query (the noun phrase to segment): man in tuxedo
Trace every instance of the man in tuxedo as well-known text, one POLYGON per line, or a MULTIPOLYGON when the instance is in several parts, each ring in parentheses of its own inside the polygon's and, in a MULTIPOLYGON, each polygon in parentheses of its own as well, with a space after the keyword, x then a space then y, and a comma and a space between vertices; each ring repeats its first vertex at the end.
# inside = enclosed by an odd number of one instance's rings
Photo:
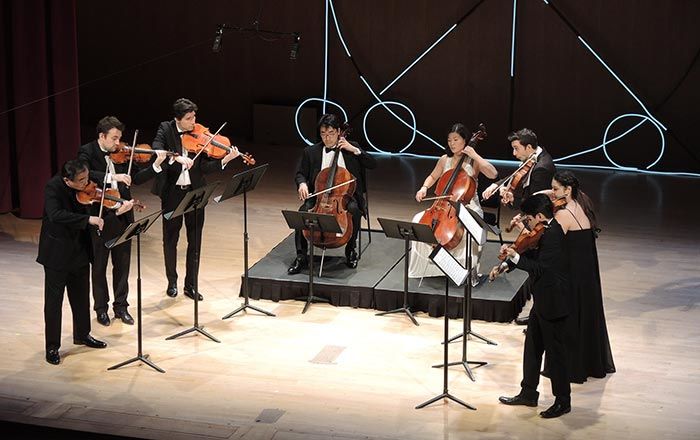
MULTIPOLYGON (((228 163, 240 155, 236 147, 232 147, 230 152, 221 159, 210 159, 204 152, 197 157, 183 148, 182 136, 190 136, 195 127, 198 107, 189 99, 181 98, 176 100, 173 106, 174 119, 162 122, 159 126, 152 146, 154 150, 165 150, 176 153, 171 159, 144 169, 145 177, 156 177, 151 192, 160 197, 162 209, 166 212, 174 211, 188 192, 206 185, 205 174, 223 170, 228 163)), ((193 300, 196 293, 200 301, 204 299, 200 292, 196 292, 194 281, 199 269, 199 253, 201 246, 202 231, 205 217, 203 209, 197 213, 197 224, 195 224, 195 213, 192 211, 184 215, 184 221, 187 233, 186 273, 184 285, 184 294, 193 300), (195 249, 195 240, 199 248, 195 249)), ((177 245, 183 222, 183 215, 169 220, 163 220, 163 244, 166 275, 168 282, 166 292, 169 297, 178 296, 177 281, 177 245)))
MULTIPOLYGON (((514 192, 507 186, 500 188, 501 204, 512 204, 517 210, 524 199, 540 191, 551 188, 551 181, 556 170, 551 155, 539 145, 536 134, 528 128, 524 128, 509 134, 508 140, 511 144, 513 156, 523 163, 532 157, 535 163, 524 177, 514 192)), ((497 185, 492 183, 482 194, 483 199, 488 199, 495 193, 497 185)))
POLYGON ((533 306, 530 312, 523 354, 523 376, 520 393, 513 397, 500 397, 499 402, 509 405, 537 406, 539 395, 537 391, 543 354, 546 353, 549 365, 549 370, 555 402, 551 407, 539 414, 544 418, 554 418, 570 412, 570 387, 567 369, 565 321, 569 312, 570 294, 566 254, 564 250, 564 233, 557 220, 553 218, 553 206, 547 195, 539 194, 530 197, 522 203, 521 209, 525 216, 525 221, 532 229, 538 224, 544 225, 544 231, 539 241, 538 249, 519 254, 507 245, 502 245, 501 252, 508 255, 506 262, 511 270, 515 268, 527 271, 532 280, 533 306))
MULTIPOLYGON (((112 305, 115 319, 120 319, 124 324, 133 325, 134 321, 128 310, 128 286, 131 252, 131 242, 129 241, 111 249, 105 247, 106 242, 119 236, 134 219, 133 210, 128 210, 119 216, 115 210, 103 210, 104 229, 99 235, 94 227, 90 230, 94 259, 91 270, 94 306, 98 323, 105 326, 111 325, 108 313, 109 303, 109 290, 107 280, 107 266, 111 254, 112 262, 112 279, 114 300, 112 305)), ((79 147, 78 157, 88 165, 90 179, 102 188, 104 181, 106 188, 119 190, 119 197, 132 203, 130 188, 132 179, 128 172, 128 164, 114 164, 109 155, 119 148, 124 125, 114 116, 106 116, 97 123, 97 139, 79 147)), ((96 216, 99 212, 99 204, 94 204, 90 209, 90 213, 96 216)), ((133 183, 139 183, 136 174, 133 183)), ((166 155, 161 155, 160 162, 164 159, 166 155)))
MULTIPOLYGON (((551 182, 556 170, 551 155, 539 145, 536 134, 528 128, 524 128, 509 134, 508 139, 511 144, 513 156, 523 163, 532 158, 535 162, 528 172, 521 180, 514 192, 510 190, 509 185, 500 188, 501 204, 510 204, 518 210, 522 201, 543 190, 551 189, 551 182)), ((483 199, 489 199, 495 192, 498 185, 492 184, 482 193, 483 199)), ((527 325, 528 317, 519 317, 514 321, 519 325, 527 325)), ((520 216, 515 216, 511 221, 511 228, 520 222, 520 216)), ((529 292, 530 286, 529 279, 521 288, 529 292)), ((527 297, 531 297, 528 292, 527 297)))
MULTIPOLYGON (((60 173, 49 180, 45 187, 44 194, 45 199, 37 262, 43 265, 45 274, 44 305, 46 362, 56 365, 60 363, 59 347, 61 342, 62 308, 64 293, 66 288, 73 316, 73 342, 77 345, 85 345, 92 348, 104 348, 107 344, 90 336, 89 289, 89 266, 91 258, 91 247, 88 229, 89 225, 102 229, 104 224, 102 219, 88 214, 85 207, 77 202, 76 193, 84 189, 89 182, 87 165, 79 160, 70 160, 63 165, 60 173)), ((125 213, 129 206, 125 205, 120 208, 125 213)))
MULTIPOLYGON (((321 141, 304 149, 303 155, 295 176, 299 199, 305 201, 298 211, 307 211, 313 208, 316 202, 316 197, 308 197, 315 192, 314 183, 319 172, 323 169, 331 166, 336 152, 341 155, 338 158, 338 165, 347 169, 356 179, 356 189, 347 209, 352 215, 353 232, 345 248, 346 265, 351 268, 356 268, 358 263, 358 257, 355 249, 357 238, 361 225, 361 218, 365 208, 365 202, 363 194, 365 183, 363 178, 365 169, 371 169, 376 167, 376 160, 360 148, 356 142, 350 142, 344 138, 341 128, 341 121, 335 114, 325 114, 320 119, 318 125, 321 141)), ((300 231, 295 231, 295 241, 297 256, 288 270, 288 274, 297 274, 308 265, 307 257, 308 245, 306 240, 300 231)))

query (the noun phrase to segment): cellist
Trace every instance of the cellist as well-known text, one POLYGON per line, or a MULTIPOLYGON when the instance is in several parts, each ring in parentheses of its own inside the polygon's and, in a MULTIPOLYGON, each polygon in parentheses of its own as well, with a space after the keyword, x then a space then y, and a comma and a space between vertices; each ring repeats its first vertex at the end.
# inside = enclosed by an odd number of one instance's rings
MULTIPOLYGON (((422 186, 415 195, 415 199, 420 202, 426 197, 428 189, 437 183, 442 175, 455 167, 463 155, 467 156, 462 166, 465 172, 474 179, 478 178, 480 173, 491 179, 497 178, 497 171, 495 167, 477 153, 475 149, 467 144, 470 137, 463 123, 456 123, 450 128, 447 138, 448 149, 446 153, 440 157, 433 170, 425 179, 422 186)), ((418 278, 444 275, 442 271, 430 261, 428 257, 432 249, 429 245, 413 241, 409 265, 409 277, 418 278)), ((462 239, 459 245, 450 251, 460 263, 466 261, 466 240, 462 239)), ((466 205, 483 216, 483 212, 479 203, 478 194, 475 193, 474 197, 466 205)), ((478 246, 472 246, 473 269, 478 271, 480 250, 478 246)), ((423 214, 423 210, 414 217, 413 221, 418 222, 423 214)))
MULTIPOLYGON (((376 160, 361 148, 357 142, 347 140, 343 135, 341 128, 342 122, 339 117, 333 114, 325 114, 319 119, 318 128, 321 141, 304 149, 295 177, 299 199, 304 201, 298 211, 307 211, 315 206, 315 197, 308 197, 315 191, 314 184, 317 176, 321 170, 332 165, 334 154, 337 148, 341 154, 338 158, 338 166, 346 168, 356 180, 356 190, 346 209, 352 214, 353 233, 345 247, 346 265, 350 268, 356 268, 358 263, 356 244, 361 218, 364 212, 365 204, 363 193, 365 188, 364 175, 364 169, 372 169, 376 167, 376 160)), ((288 269, 288 274, 296 274, 307 267, 308 262, 307 255, 308 245, 306 240, 300 231, 295 231, 296 258, 288 269)))

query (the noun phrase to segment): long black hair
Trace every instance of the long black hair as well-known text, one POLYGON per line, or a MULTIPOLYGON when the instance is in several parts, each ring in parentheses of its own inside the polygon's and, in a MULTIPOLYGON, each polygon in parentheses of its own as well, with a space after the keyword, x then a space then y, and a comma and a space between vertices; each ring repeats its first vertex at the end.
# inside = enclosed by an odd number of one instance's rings
POLYGON ((592 200, 580 189, 579 179, 570 171, 566 170, 562 170, 555 173, 553 178, 561 185, 565 187, 569 185, 572 189, 571 196, 583 209, 591 224, 592 229, 597 229, 597 221, 592 200))
MULTIPOLYGON (((467 130, 464 124, 460 123, 453 124, 448 132, 448 136, 453 133, 457 134, 464 139, 466 145, 468 143, 471 137, 471 133, 467 130)), ((449 147, 445 150, 448 157, 452 157, 454 154, 449 147)))

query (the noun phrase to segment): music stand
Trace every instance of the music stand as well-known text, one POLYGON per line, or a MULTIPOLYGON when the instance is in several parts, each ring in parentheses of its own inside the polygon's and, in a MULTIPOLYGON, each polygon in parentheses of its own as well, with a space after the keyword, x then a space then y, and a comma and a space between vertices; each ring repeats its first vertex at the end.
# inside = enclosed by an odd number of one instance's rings
POLYGON ((119 237, 110 240, 104 244, 109 250, 136 237, 137 245, 137 336, 138 346, 137 355, 130 359, 115 365, 108 368, 108 370, 113 370, 137 361, 141 361, 157 371, 162 373, 166 372, 148 359, 149 355, 144 355, 142 351, 142 293, 141 270, 141 257, 140 236, 148 230, 159 218, 162 211, 157 211, 130 224, 119 237))
MULTIPOLYGON (((308 230, 312 238, 315 232, 328 233, 342 233, 342 229, 334 216, 327 214, 318 214, 310 212, 282 210, 282 213, 289 227, 296 230, 308 230)), ((313 281, 314 247, 312 240, 308 240, 308 245, 310 252, 308 292, 307 296, 295 299, 307 301, 301 313, 306 312, 312 302, 331 302, 327 299, 315 296, 313 295, 313 281)))
POLYGON ((390 238, 401 239, 405 241, 404 252, 404 278, 403 301, 402 307, 392 310, 375 314, 376 316, 380 316, 402 312, 406 314, 417 327, 419 324, 413 315, 408 304, 408 276, 410 252, 410 241, 416 241, 431 244, 439 244, 435 238, 432 230, 428 225, 422 224, 383 218, 377 218, 386 236, 390 238))
MULTIPOLYGON (((209 198, 220 182, 215 182, 206 186, 189 191, 184 197, 175 210, 168 213, 163 214, 164 220, 169 220, 185 214, 194 210, 195 224, 195 228, 198 223, 198 211, 204 208, 208 203, 209 198)), ((200 246, 198 238, 199 234, 195 233, 195 246, 196 268, 193 279, 194 315, 194 324, 191 328, 166 338, 166 340, 171 340, 192 332, 197 332, 207 337, 216 343, 222 342, 207 332, 199 325, 198 314, 199 291, 198 286, 198 275, 200 263, 200 246)))
POLYGON ((447 398, 471 410, 476 410, 476 407, 466 403, 450 394, 448 390, 448 349, 449 345, 447 342, 449 329, 448 328, 449 319, 448 314, 449 288, 451 278, 458 286, 469 278, 469 273, 443 246, 437 245, 429 257, 445 275, 444 316, 444 326, 443 385, 443 392, 439 395, 415 407, 416 409, 420 409, 441 399, 447 398))
POLYGON ((249 277, 248 246, 249 238, 247 226, 247 193, 254 189, 267 169, 270 164, 265 164, 234 175, 228 183, 223 194, 214 198, 215 203, 219 203, 236 196, 243 194, 244 232, 243 236, 244 248, 244 270, 243 283, 244 303, 238 308, 223 317, 223 320, 230 318, 239 312, 244 311, 249 308, 266 315, 275 317, 274 314, 257 307, 249 304, 249 277))

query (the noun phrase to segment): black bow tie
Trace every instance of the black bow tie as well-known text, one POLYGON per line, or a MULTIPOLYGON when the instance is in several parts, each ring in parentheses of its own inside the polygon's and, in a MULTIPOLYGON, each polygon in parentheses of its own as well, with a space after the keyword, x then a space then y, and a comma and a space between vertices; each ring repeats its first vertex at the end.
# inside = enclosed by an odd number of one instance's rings
POLYGON ((328 153, 332 152, 336 150, 336 148, 334 148, 324 147, 324 151, 327 153, 328 153))

